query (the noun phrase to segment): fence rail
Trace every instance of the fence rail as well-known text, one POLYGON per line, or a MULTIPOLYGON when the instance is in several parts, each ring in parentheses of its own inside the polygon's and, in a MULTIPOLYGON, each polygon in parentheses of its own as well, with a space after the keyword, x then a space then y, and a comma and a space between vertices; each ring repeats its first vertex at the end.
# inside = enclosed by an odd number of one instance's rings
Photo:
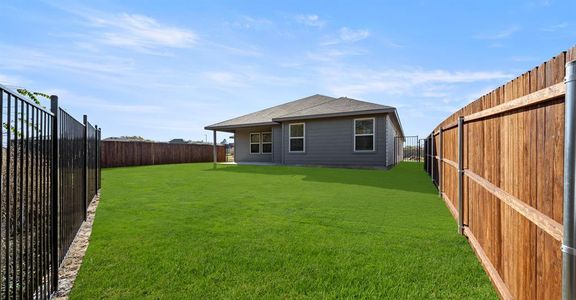
MULTIPOLYGON (((101 143, 102 167, 119 167, 179 163, 206 162, 213 162, 213 146, 201 144, 175 144, 165 143, 143 142, 103 141, 101 143)), ((226 161, 226 150, 224 145, 217 145, 217 158, 220 163, 226 161)))
POLYGON ((562 297, 563 285, 574 286, 575 282, 562 282, 562 259, 561 244, 563 240, 564 134, 564 105, 566 89, 564 82, 566 62, 576 60, 576 47, 559 55, 464 107, 437 126, 424 142, 425 156, 425 168, 451 212, 458 221, 459 231, 467 237, 500 295, 503 299, 557 299, 562 297))
POLYGON ((100 132, 93 132, 87 149, 85 149, 84 126, 59 107, 57 103, 57 97, 52 97, 51 112, 0 84, 0 144, 1 148, 0 181, 0 299, 48 299, 56 289, 58 282, 58 268, 84 218, 85 203, 95 196, 100 186, 94 177, 93 186, 86 195, 82 192, 88 183, 81 174, 86 167, 81 161, 86 157, 90 158, 91 173, 99 178, 99 169, 97 165, 97 152, 100 132))

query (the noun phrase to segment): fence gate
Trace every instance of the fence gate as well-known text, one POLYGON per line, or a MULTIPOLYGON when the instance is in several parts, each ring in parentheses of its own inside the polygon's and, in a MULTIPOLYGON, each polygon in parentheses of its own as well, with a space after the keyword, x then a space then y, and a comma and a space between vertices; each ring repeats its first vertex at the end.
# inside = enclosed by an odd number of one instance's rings
POLYGON ((423 145, 418 136, 395 136, 395 155, 396 163, 402 161, 406 161, 419 162, 423 161, 423 154, 424 156, 423 145))

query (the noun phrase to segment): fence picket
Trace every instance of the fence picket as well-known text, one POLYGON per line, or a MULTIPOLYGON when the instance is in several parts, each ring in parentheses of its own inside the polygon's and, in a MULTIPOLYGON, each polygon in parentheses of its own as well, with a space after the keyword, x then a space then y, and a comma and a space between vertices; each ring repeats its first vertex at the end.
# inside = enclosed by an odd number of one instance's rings
POLYGON ((576 59, 576 46, 567 52, 563 52, 546 62, 460 109, 437 126, 432 132, 426 146, 427 171, 434 180, 436 170, 440 171, 441 195, 453 214, 455 191, 462 187, 463 210, 456 212, 455 218, 464 222, 464 231, 476 253, 481 259, 502 298, 541 299, 556 299, 561 297, 561 260, 560 242, 562 238, 564 105, 565 88, 563 82, 566 61, 576 59), (460 116, 464 116, 463 134, 464 138, 462 166, 464 178, 462 184, 453 184, 459 179, 454 174, 454 157, 452 151, 458 143, 458 137, 451 133, 460 116), (436 131, 443 132, 441 143, 441 168, 435 168, 434 161, 435 150, 433 138, 436 131))
POLYGON ((96 196, 100 169, 97 150, 100 136, 91 125, 84 126, 69 115, 59 107, 57 97, 51 96, 51 112, 5 87, 0 85, 0 178, 0 299, 49 299, 58 286, 58 267, 83 220, 74 221, 86 211, 85 207, 74 202, 76 196, 84 197, 75 191, 87 189, 91 197, 96 196), (65 169, 61 173, 62 167, 78 167, 79 159, 89 155, 92 162, 88 165, 73 169, 65 169), (90 147, 85 152, 78 140, 86 137, 85 128, 90 132, 90 147), (83 170, 92 174, 93 180, 88 184, 77 179, 83 170), (77 122, 81 127, 72 128, 77 122))
MULTIPOLYGON (((205 144, 174 144, 164 143, 142 142, 106 141, 100 143, 101 149, 99 155, 102 154, 101 163, 103 168, 161 164, 178 163, 207 162, 212 162, 213 158, 213 146, 205 144)), ((225 146, 217 145, 217 152, 218 161, 222 162, 226 160, 226 151, 225 146)))

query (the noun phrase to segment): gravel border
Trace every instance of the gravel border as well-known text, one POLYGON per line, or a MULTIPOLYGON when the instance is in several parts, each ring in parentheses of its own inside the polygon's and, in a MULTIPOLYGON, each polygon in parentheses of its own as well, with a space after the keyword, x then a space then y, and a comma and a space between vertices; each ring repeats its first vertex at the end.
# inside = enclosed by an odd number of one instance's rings
POLYGON ((76 278, 79 271, 88 246, 97 207, 100 200, 100 196, 98 193, 92 201, 88 208, 87 219, 81 226, 77 234, 70 247, 68 252, 61 265, 59 271, 59 281, 58 288, 52 298, 60 300, 67 299, 73 287, 76 278))

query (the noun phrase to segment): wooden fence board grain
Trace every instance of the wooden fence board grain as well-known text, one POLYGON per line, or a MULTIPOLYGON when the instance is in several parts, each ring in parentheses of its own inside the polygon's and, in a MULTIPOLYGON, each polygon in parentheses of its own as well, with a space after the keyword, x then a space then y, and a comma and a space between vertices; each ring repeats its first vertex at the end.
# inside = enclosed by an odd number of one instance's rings
MULTIPOLYGON (((163 143, 141 142, 101 141, 101 166, 105 168, 110 167, 140 166, 147 165, 167 164, 201 162, 212 162, 213 158, 212 145, 192 144, 175 144, 163 143)), ((219 162, 226 161, 225 154, 225 146, 218 145, 217 148, 217 157, 219 162)))
MULTIPOLYGON (((464 134, 464 211, 465 233, 502 297, 520 299, 557 299, 561 297, 561 252, 563 196, 564 87, 565 63, 576 59, 576 46, 510 81, 458 110, 437 126, 432 132, 438 132, 442 127, 442 160, 432 159, 442 165, 442 173, 433 175, 441 178, 439 187, 442 196, 452 214, 457 214, 457 160, 457 129, 455 125, 459 116, 465 117, 464 134)), ((431 150, 437 156, 437 142, 431 150)))

